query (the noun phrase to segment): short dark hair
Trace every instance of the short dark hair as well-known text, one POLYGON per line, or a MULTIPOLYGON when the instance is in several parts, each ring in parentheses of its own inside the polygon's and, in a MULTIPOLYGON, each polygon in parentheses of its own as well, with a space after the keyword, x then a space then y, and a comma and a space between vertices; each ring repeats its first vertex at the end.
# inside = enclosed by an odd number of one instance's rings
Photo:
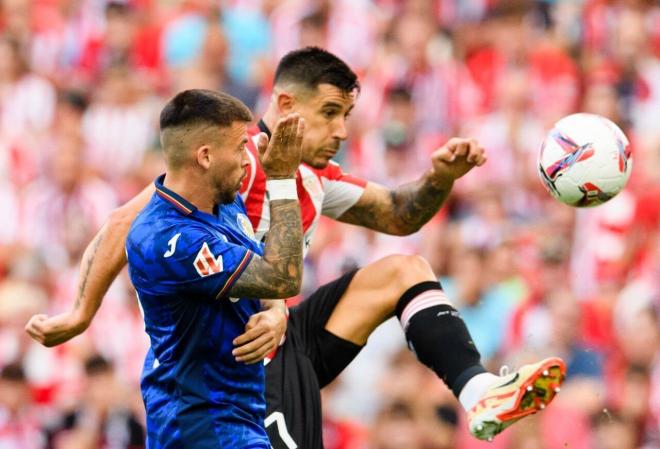
POLYGON ((236 98, 225 93, 199 89, 193 89, 180 92, 166 104, 160 115, 160 130, 187 125, 193 125, 205 123, 225 127, 229 126, 236 121, 248 122, 252 121, 252 114, 246 105, 236 98))
POLYGON ((111 1, 106 4, 105 11, 106 17, 113 16, 117 17, 122 16, 127 16, 132 13, 132 9, 130 5, 126 2, 120 1, 111 1))
POLYGON ((59 102, 68 106, 75 110, 76 112, 83 113, 87 109, 89 102, 84 92, 78 90, 72 89, 68 89, 70 90, 65 90, 60 93, 58 98, 59 102))
POLYGON ((303 17, 300 22, 301 27, 307 27, 315 29, 321 29, 325 27, 327 23, 328 19, 327 13, 323 9, 318 9, 303 17))
POLYGON ((94 354, 85 359, 84 367, 86 375, 91 376, 97 375, 99 374, 112 372, 113 368, 112 362, 111 362, 102 356, 98 354, 94 354))
POLYGON ((411 91, 407 86, 403 85, 395 85, 386 92, 386 97, 389 102, 394 103, 410 103, 412 100, 412 95, 411 91))
POLYGON ((11 382, 25 382, 26 378, 25 373, 23 367, 19 362, 8 364, 3 368, 0 374, 0 379, 11 382))
POLYGON ((361 89, 357 76, 344 61, 327 51, 317 47, 306 47, 288 53, 280 60, 275 73, 275 84, 283 82, 292 82, 314 90, 321 84, 330 84, 347 93, 361 89))

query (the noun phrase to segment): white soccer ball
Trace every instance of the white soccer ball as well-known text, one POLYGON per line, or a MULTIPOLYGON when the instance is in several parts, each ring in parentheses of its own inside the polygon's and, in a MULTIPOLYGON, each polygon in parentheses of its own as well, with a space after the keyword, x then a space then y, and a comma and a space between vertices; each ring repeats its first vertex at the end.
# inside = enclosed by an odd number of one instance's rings
POLYGON ((540 148, 538 170, 544 185, 555 198, 568 205, 576 207, 592 207, 602 204, 617 195, 624 187, 631 173, 632 161, 628 140, 620 128, 611 121, 599 115, 583 113, 577 113, 565 117, 558 121, 547 134, 540 148))

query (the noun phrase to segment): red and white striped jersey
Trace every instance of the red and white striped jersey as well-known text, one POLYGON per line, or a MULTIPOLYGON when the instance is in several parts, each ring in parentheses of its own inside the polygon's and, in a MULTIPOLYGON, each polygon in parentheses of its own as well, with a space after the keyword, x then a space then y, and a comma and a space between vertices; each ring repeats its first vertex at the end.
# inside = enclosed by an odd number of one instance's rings
MULTIPOLYGON (((359 200, 367 184, 365 180, 344 173, 339 165, 331 161, 324 169, 316 169, 302 162, 296 174, 297 190, 301 208, 303 230, 304 236, 304 254, 306 254, 311 244, 311 240, 321 214, 335 219, 339 217, 359 200)), ((258 239, 262 239, 270 227, 270 216, 269 201, 266 195, 266 175, 260 164, 256 145, 258 133, 268 131, 264 124, 260 121, 260 127, 256 126, 249 130, 250 137, 247 146, 250 163, 247 176, 241 189, 241 195, 246 205, 248 215, 258 239)))

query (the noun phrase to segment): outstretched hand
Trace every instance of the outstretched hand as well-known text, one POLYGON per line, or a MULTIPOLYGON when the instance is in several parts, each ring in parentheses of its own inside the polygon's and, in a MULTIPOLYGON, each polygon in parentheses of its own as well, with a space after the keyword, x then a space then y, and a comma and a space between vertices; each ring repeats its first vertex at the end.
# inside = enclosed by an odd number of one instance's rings
POLYGON ((285 116, 279 119, 269 142, 265 134, 260 135, 257 145, 262 166, 266 174, 269 179, 281 179, 294 177, 297 170, 301 162, 302 154, 302 145, 304 129, 304 120, 296 112, 285 116))
POLYGON ((432 178, 439 183, 447 182, 449 183, 461 177, 475 167, 481 166, 485 163, 487 159, 484 148, 474 139, 458 138, 452 138, 444 145, 435 151, 432 155, 432 178))

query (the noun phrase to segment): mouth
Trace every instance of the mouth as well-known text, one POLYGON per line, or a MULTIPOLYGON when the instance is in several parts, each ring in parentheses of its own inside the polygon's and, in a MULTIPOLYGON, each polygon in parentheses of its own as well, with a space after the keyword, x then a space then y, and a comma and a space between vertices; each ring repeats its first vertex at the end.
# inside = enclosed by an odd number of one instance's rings
POLYGON ((336 150, 323 150, 321 154, 325 157, 328 158, 332 158, 337 154, 338 150, 338 149, 336 150))
POLYGON ((247 177, 247 170, 246 170, 239 180, 237 184, 238 186, 237 190, 240 190, 242 186, 244 181, 247 177))

